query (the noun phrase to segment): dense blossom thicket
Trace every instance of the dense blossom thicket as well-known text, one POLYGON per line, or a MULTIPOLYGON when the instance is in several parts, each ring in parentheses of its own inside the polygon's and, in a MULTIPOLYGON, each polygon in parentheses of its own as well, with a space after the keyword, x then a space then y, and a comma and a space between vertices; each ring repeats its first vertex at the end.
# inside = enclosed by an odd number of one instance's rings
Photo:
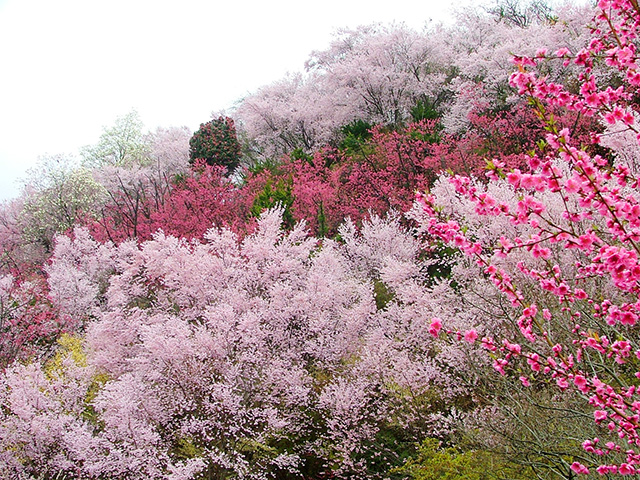
POLYGON ((121 118, 76 160, 67 156, 45 157, 26 185, 24 194, 0 209, 0 477, 14 479, 436 479, 540 479, 611 478, 640 474, 640 346, 638 342, 640 225, 637 35, 640 31, 640 8, 635 0, 600 0, 597 6, 550 9, 539 3, 502 2, 488 12, 465 10, 454 27, 434 27, 422 34, 400 25, 373 25, 340 32, 328 50, 311 54, 306 73, 290 76, 243 99, 230 117, 218 116, 193 135, 178 127, 145 134, 135 111, 121 118))
POLYGON ((417 241, 394 220, 372 219, 358 234, 352 223, 341 228, 342 243, 326 240, 321 249, 301 225, 286 233, 281 228, 282 210, 272 210, 261 216, 256 231, 241 242, 228 230, 211 230, 205 234, 205 243, 190 243, 159 233, 143 244, 99 245, 83 230, 75 230, 73 239, 61 237, 48 270, 52 299, 64 314, 88 323, 82 337, 63 337, 60 349, 51 360, 9 367, 3 377, 2 454, 4 473, 81 475, 96 471, 109 478, 187 478, 196 471, 211 479, 233 474, 246 478, 335 475, 367 479, 378 465, 396 461, 393 444, 385 445, 383 435, 444 435, 451 431, 455 408, 467 409, 467 388, 455 384, 447 363, 465 354, 457 347, 438 348, 428 333, 428 307, 411 299, 425 279, 417 241), (435 402, 448 405, 451 412, 433 407, 435 402), (372 278, 386 290, 376 292, 372 278))

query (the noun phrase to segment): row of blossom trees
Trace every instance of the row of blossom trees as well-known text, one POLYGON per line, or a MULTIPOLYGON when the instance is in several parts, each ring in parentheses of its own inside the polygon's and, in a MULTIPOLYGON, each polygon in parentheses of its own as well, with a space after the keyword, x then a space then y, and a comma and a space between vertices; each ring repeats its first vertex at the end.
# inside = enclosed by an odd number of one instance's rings
MULTIPOLYGON (((371 25, 339 31, 328 49, 312 53, 306 65, 306 73, 291 75, 261 89, 240 101, 234 115, 239 125, 251 141, 251 150, 256 158, 274 158, 298 148, 309 153, 327 144, 339 142, 341 128, 354 120, 363 120, 373 125, 377 124, 398 126, 423 118, 424 108, 438 113, 449 133, 464 134, 469 128, 469 113, 473 110, 480 113, 509 109, 522 101, 509 86, 510 60, 513 53, 533 55, 540 44, 552 50, 566 46, 576 52, 588 43, 588 32, 584 27, 592 15, 588 7, 568 5, 558 9, 557 15, 536 15, 526 11, 526 5, 515 2, 496 2, 509 5, 529 20, 525 22, 515 21, 515 13, 488 14, 480 9, 462 10, 453 26, 433 26, 419 32, 404 25, 371 25)), ((578 75, 575 65, 559 65, 550 63, 544 66, 553 78, 574 81, 578 75)))

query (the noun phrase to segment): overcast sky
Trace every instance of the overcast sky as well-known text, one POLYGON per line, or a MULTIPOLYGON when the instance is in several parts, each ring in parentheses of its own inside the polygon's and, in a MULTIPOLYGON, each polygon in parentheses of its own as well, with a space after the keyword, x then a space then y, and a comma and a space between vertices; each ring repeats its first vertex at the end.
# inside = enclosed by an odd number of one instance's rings
POLYGON ((41 155, 63 153, 76 154, 80 147, 97 141, 103 127, 112 125, 115 119, 136 109, 149 131, 158 126, 186 126, 193 130, 211 117, 211 113, 232 107, 233 103, 247 94, 282 77, 288 72, 301 71, 310 51, 327 47, 336 28, 356 26, 373 22, 403 22, 419 30, 431 19, 435 22, 450 20, 449 2, 438 0, 404 0, 382 1, 360 0, 325 0, 312 2, 297 0, 228 0, 224 2, 212 0, 0 0, 0 199, 18 196, 19 180, 41 155))

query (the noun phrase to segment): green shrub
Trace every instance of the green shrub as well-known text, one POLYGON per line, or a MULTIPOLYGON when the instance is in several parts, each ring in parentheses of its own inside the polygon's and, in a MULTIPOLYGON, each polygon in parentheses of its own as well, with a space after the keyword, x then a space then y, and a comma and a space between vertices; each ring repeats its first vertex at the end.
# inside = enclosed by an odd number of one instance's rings
POLYGON ((418 480, 489 480, 502 479, 523 480, 533 478, 532 472, 525 468, 511 464, 499 456, 487 451, 468 451, 464 452, 452 447, 442 447, 439 440, 432 438, 428 438, 421 444, 416 455, 405 462, 403 466, 393 470, 392 473, 402 474, 411 479, 418 480))
POLYGON ((190 148, 190 162, 193 164, 197 159, 205 160, 207 164, 214 166, 219 165, 227 168, 227 175, 230 175, 240 163, 241 153, 241 146, 237 138, 234 122, 230 117, 220 117, 200 125, 199 130, 195 132, 189 142, 190 148))

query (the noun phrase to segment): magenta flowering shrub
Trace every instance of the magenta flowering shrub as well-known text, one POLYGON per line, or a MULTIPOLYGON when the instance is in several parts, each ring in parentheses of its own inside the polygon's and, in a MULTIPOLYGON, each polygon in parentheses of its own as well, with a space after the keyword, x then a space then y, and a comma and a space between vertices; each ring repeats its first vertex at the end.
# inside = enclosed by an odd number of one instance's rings
POLYGON ((58 336, 65 331, 73 331, 77 326, 76 321, 68 315, 62 312, 49 300, 47 287, 39 277, 29 280, 17 278, 11 275, 1 275, 0 280, 0 369, 4 369, 13 362, 17 360, 26 361, 47 354, 52 348, 58 336))

